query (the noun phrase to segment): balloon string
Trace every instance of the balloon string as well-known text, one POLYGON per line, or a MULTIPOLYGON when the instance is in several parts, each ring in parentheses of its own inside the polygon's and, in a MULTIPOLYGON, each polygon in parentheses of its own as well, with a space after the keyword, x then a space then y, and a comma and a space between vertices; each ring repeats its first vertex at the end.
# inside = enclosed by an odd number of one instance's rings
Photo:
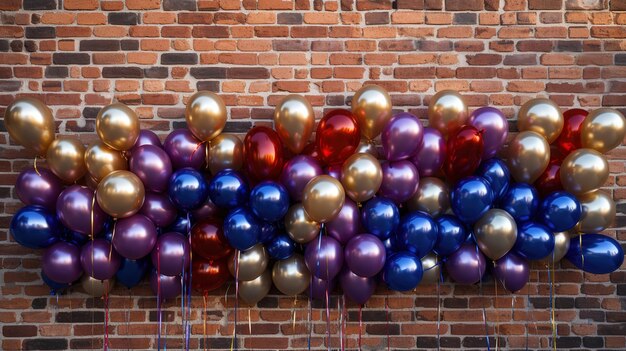
MULTIPOLYGON (((192 281, 193 271, 192 266, 193 252, 191 248, 192 243, 191 228, 191 221, 190 214, 191 213, 187 212, 187 233, 188 237, 189 267, 188 278, 187 282, 182 282, 187 284, 187 307, 186 330, 185 334, 186 342, 186 351, 188 351, 190 346, 191 326, 190 320, 191 316, 192 289, 192 281)), ((183 294, 183 300, 185 297, 183 294)))
POLYGON ((443 273, 440 269, 440 277, 437 281, 437 334, 437 350, 440 350, 440 341, 441 311, 441 301, 440 290, 440 286, 443 281, 443 273))
MULTIPOLYGON (((129 287, 128 292, 129 290, 129 304, 128 308, 126 312, 126 330, 128 334, 130 327, 131 312, 133 305, 133 300, 132 291, 129 287)), ((130 350, 130 343, 129 346, 126 350, 130 350)))
POLYGON ((551 314, 551 318, 552 336, 553 340, 552 345, 554 350, 556 351, 556 347, 557 333, 555 315, 555 277, 554 258, 551 263, 550 274, 550 298, 551 314))
POLYGON ((358 349, 361 350, 362 344, 362 339, 361 341, 362 333, 362 310, 363 304, 359 305, 359 311, 358 315, 359 321, 359 326, 358 345, 358 349))
MULTIPOLYGON (((308 351, 312 350, 311 349, 312 326, 312 307, 313 281, 313 277, 311 277, 311 282, 309 286, 308 308, 307 324, 308 326, 308 338, 307 342, 308 346, 307 347, 308 351)), ((295 329, 294 332, 295 334, 295 329)))
POLYGON ((157 244, 156 248, 157 252, 157 304, 158 326, 158 340, 157 338, 158 350, 162 349, 161 348, 161 336, 162 322, 161 299, 161 286, 160 253, 159 247, 157 244))
MULTIPOLYGON (((496 315, 495 332, 495 347, 496 351, 499 350, 499 316, 497 302, 498 304, 498 279, 494 279, 494 288, 495 292, 494 305, 494 310, 496 315)), ((495 262, 495 261, 493 263, 495 268, 496 263, 495 262)))
MULTIPOLYGON (((582 244, 582 234, 580 234, 579 237, 579 248, 580 250, 582 267, 584 268, 585 266, 585 259, 582 244)), ((554 250, 553 253, 553 258, 552 262, 554 265, 554 250)), ((584 273, 583 274, 584 276, 584 273)))
POLYGON ((203 299, 203 347, 204 351, 208 350, 207 349, 206 327, 207 325, 207 298, 208 292, 204 292, 203 299))
POLYGON ((297 296, 298 295, 295 295, 292 309, 292 328, 295 334, 296 315, 296 314, 297 296))
MULTIPOLYGON (((485 303, 483 301, 482 308, 482 313, 483 321, 485 329, 486 340, 487 346, 487 350, 490 351, 490 344, 488 327, 486 315, 485 303)), ((481 298, 483 297, 483 293, 482 278, 483 273, 479 264, 478 268, 479 272, 479 294, 481 298)), ((478 246, 475 246, 476 250, 476 254, 477 258, 480 257, 481 253, 479 251, 478 246)))
POLYGON ((252 334, 251 327, 251 309, 252 308, 248 307, 248 327, 250 336, 252 334))
POLYGON ((193 158, 195 154, 205 142, 200 142, 196 144, 196 147, 192 152, 189 157, 189 161, 191 161, 193 158))
POLYGON ((181 295, 181 321, 183 329, 183 336, 183 345, 185 345, 185 341, 186 319, 186 315, 185 304, 186 290, 185 277, 184 256, 183 256, 182 260, 183 264, 182 265, 183 267, 181 273, 181 290, 182 288, 181 295))
POLYGON ((325 290, 325 298, 326 312, 327 332, 327 347, 328 351, 330 351, 331 345, 331 338, 330 317, 330 312, 329 291, 329 283, 328 283, 325 290))
POLYGON ((390 312, 388 302, 389 296, 388 294, 385 298, 385 305, 386 323, 387 343, 387 351, 391 350, 390 349, 390 312))
MULTIPOLYGON (((115 236, 116 230, 117 218, 114 218, 113 226, 112 231, 111 241, 112 243, 115 236)), ((110 249, 108 257, 109 261, 111 261, 112 254, 113 250, 113 246, 111 243, 110 248, 110 249)))
POLYGON ((205 161, 206 165, 205 168, 209 168, 209 155, 210 141, 207 141, 205 144, 205 161))
POLYGON ((241 252, 237 249, 235 259, 235 288, 234 311, 234 321, 233 336, 231 342, 231 346, 230 350, 236 349, 237 347, 236 343, 237 333, 238 306, 238 302, 239 280, 239 266, 240 254, 241 252))
POLYGON ((342 295, 342 308, 341 329, 341 334, 342 332, 341 339, 342 340, 341 347, 341 351, 345 351, 345 346, 344 339, 346 335, 347 314, 346 304, 345 295, 342 295))
POLYGON ((42 175, 40 173, 37 166, 38 156, 36 155, 34 159, 34 169, 37 175, 40 176, 42 175))
POLYGON ((107 351, 108 349, 108 341, 109 333, 108 329, 109 321, 109 301, 108 288, 106 285, 105 287, 104 301, 105 315, 104 336, 104 350, 107 351))

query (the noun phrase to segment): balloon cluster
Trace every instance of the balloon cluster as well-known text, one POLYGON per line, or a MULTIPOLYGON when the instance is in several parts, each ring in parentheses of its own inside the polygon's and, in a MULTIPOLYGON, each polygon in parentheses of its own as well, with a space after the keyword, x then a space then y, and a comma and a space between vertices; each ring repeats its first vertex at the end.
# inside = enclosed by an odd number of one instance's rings
POLYGON ((518 116, 519 133, 508 146, 508 154, 500 153, 508 137, 508 122, 500 110, 486 106, 470 113, 462 96, 450 90, 439 92, 429 100, 428 128, 414 115, 403 111, 394 115, 390 97, 383 88, 369 84, 354 94, 351 110, 337 109, 327 112, 315 127, 315 114, 309 102, 299 95, 288 95, 275 107, 274 129, 256 125, 242 139, 223 132, 228 112, 220 96, 204 91, 191 96, 185 111, 188 129, 173 130, 162 143, 154 133, 140 129, 136 114, 123 104, 111 104, 98 113, 96 128, 100 140, 86 148, 76 137, 55 137, 53 116, 47 106, 31 98, 19 98, 6 109, 5 124, 13 139, 47 160, 48 169, 36 166, 22 171, 16 183, 16 194, 26 205, 13 216, 10 231, 13 238, 26 247, 43 249, 42 278, 54 291, 65 289, 79 279, 85 290, 96 297, 107 293, 116 280, 130 289, 149 274, 152 290, 162 298, 175 298, 187 285, 203 293, 219 288, 233 275, 240 299, 252 306, 266 296, 273 285, 286 296, 307 292, 312 298, 323 298, 339 284, 347 297, 363 305, 381 282, 396 291, 409 291, 419 285, 442 281, 444 269, 453 281, 463 284, 476 284, 488 270, 510 291, 520 290, 528 280, 530 259, 552 264, 565 257, 583 271, 608 274, 623 263, 623 250, 614 239, 596 233, 612 225, 616 208, 610 196, 598 190, 608 178, 608 163, 602 154, 620 145, 626 131, 624 116, 612 109, 562 111, 548 99, 532 99, 523 105, 518 116))

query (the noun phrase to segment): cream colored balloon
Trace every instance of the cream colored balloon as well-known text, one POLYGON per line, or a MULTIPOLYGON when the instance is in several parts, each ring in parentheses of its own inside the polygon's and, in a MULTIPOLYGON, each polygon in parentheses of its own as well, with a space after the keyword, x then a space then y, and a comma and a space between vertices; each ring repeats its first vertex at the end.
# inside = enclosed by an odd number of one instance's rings
POLYGON ((319 234, 321 227, 320 223, 317 222, 310 218, 305 211, 302 203, 296 203, 290 207, 284 219, 285 227, 288 234, 296 243, 305 244, 311 241, 319 234))
POLYGON ((342 184, 336 179, 328 175, 321 175, 315 177, 308 182, 304 189, 302 203, 307 214, 314 220, 318 222, 325 223, 334 219, 340 212, 345 200, 345 193, 342 184))
POLYGON ((543 136, 551 143, 557 139, 563 129, 564 121, 563 116, 557 104, 550 100, 545 98, 536 98, 530 100, 523 104, 519 111, 517 124, 519 131, 533 131, 538 133, 543 136))
POLYGON ((450 208, 449 199, 449 190, 447 185, 440 179, 433 177, 428 177, 420 179, 418 190, 415 195, 407 201, 406 205, 410 211, 421 211, 429 213, 432 217, 437 217, 445 213, 450 208))
POLYGON ((225 126, 227 118, 227 111, 223 100, 217 95, 211 92, 205 91, 200 91, 191 96, 187 103, 185 111, 185 116, 189 130, 194 134, 194 136, 202 141, 209 141, 213 139, 221 133, 225 126))
POLYGON ((46 155, 47 163, 53 173, 58 177, 67 183, 72 183, 83 177, 87 171, 84 158, 85 148, 81 141, 73 137, 62 136, 53 141, 48 148, 46 155))
POLYGON ((577 195, 581 195, 595 190, 604 185, 608 178, 609 174, 609 166, 605 156, 593 149, 578 149, 571 153, 563 160, 560 170, 560 178, 564 189, 577 195))
POLYGON ((518 134, 509 145, 508 154, 508 162, 509 168, 513 177, 517 182, 532 183, 544 172, 548 165, 550 160, 550 147, 546 139, 541 135, 532 131, 525 131, 518 134))
POLYGON ((382 170, 380 163, 375 157, 368 153, 358 153, 350 156, 342 165, 341 178, 341 182, 348 196, 357 203, 360 203, 368 200, 374 196, 381 186, 383 177, 382 170))
POLYGON ((209 150, 209 166, 211 173, 215 175, 218 172, 222 170, 229 169, 237 171, 243 166, 243 142, 235 135, 223 133, 219 135, 212 140, 211 139, 209 150))
POLYGON ((106 176, 98 185, 96 193, 96 200, 103 211, 115 218, 123 218, 131 216, 139 211, 143 205, 145 194, 144 186, 140 179, 133 173, 129 171, 119 170, 121 171, 115 171, 106 176))
POLYGON ((626 119, 622 113, 612 108, 601 108, 593 111, 586 117, 581 126, 581 139, 583 148, 590 148, 600 152, 605 153, 619 146, 623 141, 626 134, 626 119))
POLYGON ((261 275, 254 279, 249 281, 243 281, 239 282, 239 298, 245 302, 248 306, 254 306, 268 294, 272 286, 272 275, 269 269, 264 271, 261 275))
POLYGON ((100 280, 93 278, 86 274, 84 274, 80 282, 81 286, 86 293, 93 297, 101 297, 109 293, 113 288, 115 284, 115 278, 104 280, 100 280))
POLYGON ((367 139, 362 139, 357 147, 357 148, 354 153, 356 154, 361 153, 366 153, 371 155, 376 158, 380 156, 375 144, 366 140, 367 139))
POLYGON ((441 268, 442 262, 440 262, 436 254, 432 253, 429 253, 421 259, 421 262, 423 271, 422 280, 420 281, 420 285, 435 284, 439 282, 441 278, 441 268))
POLYGON ((582 215, 577 227, 577 231, 584 233, 598 233, 612 226, 615 220, 616 210, 615 203, 609 194, 598 190, 578 196, 582 209, 582 215))
POLYGON ((259 243, 247 250, 239 253, 236 251, 229 257, 228 266, 229 271, 233 277, 238 278, 239 281, 249 281, 255 279, 266 270, 269 260, 269 256, 263 244, 259 243), (235 260, 238 254, 239 255, 238 266, 238 273, 235 266, 235 260))

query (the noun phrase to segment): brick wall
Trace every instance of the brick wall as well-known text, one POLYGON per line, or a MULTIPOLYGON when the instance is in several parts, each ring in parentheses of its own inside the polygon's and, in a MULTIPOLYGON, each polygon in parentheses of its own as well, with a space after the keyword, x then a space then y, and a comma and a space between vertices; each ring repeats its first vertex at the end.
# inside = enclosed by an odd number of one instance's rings
MULTIPOLYGON (((531 96, 546 95, 565 108, 611 106, 626 112, 626 1, 622 0, 343 0, 339 1, 305 0, 200 0, 0 0, 0 111, 17 96, 35 95, 52 107, 61 134, 79 133, 85 143, 94 139, 95 117, 99 108, 116 100, 132 106, 142 118, 142 126, 164 135, 171 129, 184 127, 183 109, 186 98, 199 89, 219 92, 229 106, 230 116, 226 131, 244 134, 253 124, 268 123, 276 101, 289 92, 308 96, 319 117, 325 109, 346 105, 354 91, 364 83, 374 81, 388 89, 398 110, 409 110, 424 118, 429 96, 439 89, 455 89, 463 92, 472 108, 489 104, 500 108, 513 120, 518 107, 531 96)), ((438 304, 440 347, 486 349, 483 306, 492 348, 498 334, 500 347, 515 348, 548 349, 551 338, 548 271, 534 271, 528 289, 515 296, 494 289, 493 282, 471 287, 442 284, 438 300, 436 286, 420 287, 415 294, 391 294, 381 287, 363 310, 363 346, 372 349, 386 349, 388 338, 393 349, 437 348, 438 304)), ((7 228, 12 214, 20 207, 13 188, 17 173, 33 159, 10 141, 3 125, 0 134, 0 324, 2 349, 77 349, 102 348, 104 302, 86 297, 78 291, 57 298, 49 296, 39 277, 39 253, 20 247, 8 238, 7 228)), ((626 270, 599 276, 581 273, 565 263, 556 273, 556 324, 559 348, 626 349, 626 270)), ((307 348, 308 300, 283 297, 274 292, 255 309, 239 308, 239 346, 247 348, 307 348)), ((110 300, 110 344, 116 349, 156 347, 156 304, 146 285, 130 291, 117 287, 110 300)), ((207 296, 207 346, 213 349, 230 349, 234 315, 232 287, 207 296)), ((617 231, 606 231, 626 243, 626 193, 625 146, 610 153, 611 175, 606 187, 618 203, 617 231)), ((164 323, 168 349, 182 346, 180 300, 165 305, 164 323)), ((204 346, 203 297, 194 296, 192 347, 204 346)), ((323 348, 326 327, 323 304, 315 302, 312 311, 314 326, 311 348, 323 348)), ((358 307, 350 304, 346 344, 353 349, 358 343, 358 307)), ((331 300, 333 347, 337 347, 337 298, 331 300)))

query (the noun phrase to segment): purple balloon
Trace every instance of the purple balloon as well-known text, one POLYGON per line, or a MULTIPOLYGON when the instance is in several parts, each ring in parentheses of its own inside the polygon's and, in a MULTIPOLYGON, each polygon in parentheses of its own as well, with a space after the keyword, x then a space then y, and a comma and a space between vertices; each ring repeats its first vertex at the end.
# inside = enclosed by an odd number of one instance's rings
POLYGON ((493 272, 495 277, 499 280, 506 289, 511 292, 516 292, 522 289, 527 283, 529 279, 529 265, 528 261, 513 252, 509 252, 503 257, 496 261, 493 272))
POLYGON ((320 300, 325 300, 326 296, 326 291, 330 295, 334 289, 336 283, 334 279, 330 280, 324 280, 315 276, 311 276, 311 281, 309 290, 309 294, 312 298, 320 300))
POLYGON ((144 145, 153 145, 162 148, 162 144, 159 138, 155 133, 150 130, 142 129, 139 134, 138 138, 135 144, 131 150, 130 149, 131 153, 137 148, 144 145))
POLYGON ((114 277, 117 272, 118 271, 122 261, 119 255, 108 241, 100 238, 87 242, 82 248, 80 256, 81 265, 85 273, 94 278, 100 280, 105 280, 114 277))
POLYGON ((344 204, 336 218, 326 224, 327 233, 343 245, 344 245, 361 230, 360 215, 359 209, 355 202, 346 197, 344 204))
POLYGON ((15 183, 15 187, 18 198, 26 205, 38 205, 54 211, 56 207, 56 201, 63 189, 63 185, 60 179, 55 176, 51 171, 46 168, 38 168, 39 175, 32 167, 24 170, 20 173, 15 183))
POLYGON ((162 300, 167 299, 172 299, 177 297, 181 293, 182 289, 182 284, 181 277, 177 275, 175 276, 168 276, 161 274, 160 277, 156 270, 152 270, 150 277, 150 286, 152 290, 155 295, 162 300))
POLYGON ((446 157, 446 142, 441 133, 434 128, 426 127, 423 133, 423 140, 418 152, 410 159, 416 167, 420 176, 427 177, 436 176, 440 171, 442 165, 446 157))
POLYGON ((162 275, 171 276, 178 276, 183 270, 189 266, 189 246, 188 239, 182 234, 174 232, 169 232, 158 237, 157 242, 151 254, 151 259, 154 267, 156 267, 162 275))
POLYGON ((455 252, 448 257, 445 266, 448 273, 453 280, 458 283, 467 285, 477 283, 485 273, 486 269, 486 259, 480 251, 474 244, 467 243, 463 245, 455 252))
POLYGON ((132 216, 118 220, 114 232, 112 243, 116 251, 122 256, 129 259, 136 260, 144 257, 150 254, 156 243, 157 239, 157 232, 154 223, 146 216, 140 214, 136 214, 132 216))
POLYGON ((280 182, 285 186, 293 200, 298 202, 302 200, 303 190, 307 183, 313 178, 323 174, 322 168, 314 158, 306 155, 297 155, 286 163, 282 171, 280 178, 280 182))
POLYGON ((95 196, 94 191, 86 187, 77 185, 72 185, 64 190, 59 196, 56 203, 57 215, 64 225, 71 230, 87 235, 96 235, 101 232, 108 217, 101 209, 97 201, 93 201, 95 196), (93 224, 91 220, 93 215, 93 224))
POLYGON ((156 193, 146 192, 144 202, 139 212, 148 218, 158 227, 166 227, 172 224, 176 220, 177 214, 177 210, 173 203, 170 200, 168 195, 164 193, 156 193))
POLYGON ((173 167, 175 170, 187 167, 198 169, 202 168, 205 161, 206 152, 205 147, 200 140, 196 139, 188 129, 178 129, 173 131, 168 135, 163 144, 163 147, 169 156, 173 167))
POLYGON ((132 153, 129 164, 130 166, 130 171, 139 177, 147 190, 155 192, 162 192, 168 190, 169 181, 172 174, 172 164, 168 155, 163 149, 153 145, 144 145, 136 148, 132 153))
POLYGON ((424 129, 419 119, 412 114, 406 112, 402 112, 394 116, 384 129, 381 135, 381 141, 385 158, 390 161, 395 161, 407 159, 415 154, 422 142, 424 129))
POLYGON ((338 165, 331 165, 325 168, 324 173, 325 174, 329 175, 334 178, 341 182, 341 178, 342 170, 341 164, 336 164, 338 165))
POLYGON ((361 234, 352 238, 345 247, 344 254, 346 263, 351 272, 362 277, 373 277, 381 271, 384 266, 386 258, 386 252, 385 247, 378 237, 371 234, 361 234))
POLYGON ((467 123, 482 132, 483 148, 482 159, 485 160, 494 157, 504 144, 508 135, 508 123, 506 118, 502 112, 498 109, 493 107, 482 107, 472 112, 467 123))
POLYGON ((392 200, 397 204, 400 204, 408 200, 417 192, 419 184, 419 175, 417 169, 411 162, 404 160, 400 161, 386 162, 382 164, 383 180, 379 190, 379 194, 392 200))
POLYGON ((361 305, 365 304, 374 292, 376 288, 376 282, 374 278, 369 277, 360 277, 353 273, 346 267, 344 267, 339 276, 339 280, 345 296, 361 305))
POLYGON ((50 279, 58 283, 69 284, 79 279, 83 273, 80 259, 81 253, 81 249, 76 245, 66 242, 60 241, 46 249, 42 257, 42 265, 43 273, 50 279))
POLYGON ((196 209, 191 212, 192 218, 197 221, 208 218, 219 218, 223 217, 227 214, 225 210, 218 207, 213 203, 208 195, 205 202, 200 208, 196 209))
POLYGON ((343 255, 343 250, 340 243, 332 237, 326 236, 322 236, 320 242, 320 238, 316 238, 308 244, 305 250, 305 261, 307 266, 312 274, 317 277, 326 280, 331 280, 339 273, 342 267, 344 258, 343 255))

